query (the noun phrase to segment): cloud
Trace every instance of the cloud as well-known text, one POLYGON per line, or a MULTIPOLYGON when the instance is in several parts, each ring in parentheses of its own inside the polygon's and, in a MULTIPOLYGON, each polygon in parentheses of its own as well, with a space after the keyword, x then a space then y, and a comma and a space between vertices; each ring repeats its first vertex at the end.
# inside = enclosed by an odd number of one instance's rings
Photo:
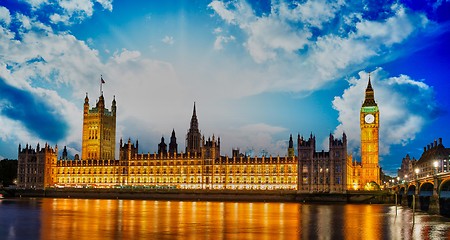
POLYGON ((50 1, 48 0, 23 0, 23 2, 25 2, 32 6, 32 8, 37 9, 35 8, 40 8, 41 6, 45 4, 49 4, 50 1))
MULTIPOLYGON (((390 151, 390 146, 399 144, 403 146, 415 139, 416 135, 422 130, 425 125, 436 117, 440 110, 434 98, 434 90, 423 82, 411 79, 409 76, 403 75, 396 77, 388 77, 386 72, 379 68, 371 73, 372 84, 375 93, 375 97, 380 111, 380 155, 388 155, 390 151)), ((349 81, 350 86, 344 92, 342 96, 334 97, 333 106, 339 113, 338 121, 340 122, 335 131, 336 134, 346 133, 349 141, 349 150, 359 155, 360 141, 359 113, 368 79, 368 73, 364 72, 359 72, 359 78, 352 77, 349 81)))
POLYGON ((116 51, 111 59, 120 64, 128 61, 132 61, 135 60, 141 56, 139 55, 141 55, 139 51, 130 51, 126 49, 122 49, 121 53, 117 52, 116 51))
POLYGON ((213 1, 207 6, 213 9, 222 19, 229 23, 232 23, 235 19, 235 15, 233 11, 227 9, 228 3, 227 5, 225 4, 221 1, 215 1, 217 0, 213 1))
POLYGON ((345 1, 330 2, 322 0, 316 1, 306 1, 302 4, 296 2, 289 4, 283 1, 274 4, 274 8, 278 10, 280 16, 285 19, 291 21, 300 21, 307 25, 312 27, 316 27, 320 29, 323 27, 323 24, 328 22, 334 18, 337 12, 345 3, 345 1))
MULTIPOLYGON (((207 6, 223 21, 223 26, 218 27, 221 32, 213 31, 217 35, 214 46, 217 49, 222 49, 224 41, 223 28, 240 34, 234 34, 237 43, 242 40, 242 45, 256 65, 247 65, 254 73, 261 71, 258 66, 262 66, 264 73, 262 77, 256 75, 251 77, 262 81, 259 88, 247 89, 247 93, 252 94, 269 91, 279 91, 310 92, 321 88, 328 83, 341 79, 359 69, 366 68, 369 62, 383 62, 387 59, 391 60, 402 54, 396 49, 400 43, 404 43, 425 29, 430 24, 424 14, 411 11, 400 4, 386 4, 382 6, 367 6, 363 8, 356 3, 351 3, 340 1, 330 3, 326 1, 306 1, 290 3, 283 1, 272 2, 269 12, 259 15, 254 10, 251 5, 242 0, 235 1, 214 1, 207 6)), ((239 51, 240 49, 227 48, 228 51, 239 51)), ((229 77, 242 80, 238 75, 229 77)))
POLYGON ((171 45, 175 44, 174 43, 174 38, 171 36, 165 36, 161 41, 166 44, 171 45))
POLYGON ((64 118, 57 110, 59 106, 50 105, 45 99, 51 98, 52 91, 42 91, 38 94, 13 87, 7 84, 4 79, 0 77, 0 92, 2 92, 2 99, 0 103, 0 113, 4 116, 19 122, 30 132, 34 133, 39 138, 53 142, 56 142, 66 137, 68 133, 68 125, 64 118))
POLYGON ((70 16, 57 14, 55 14, 57 13, 53 14, 49 17, 52 23, 56 24, 59 23, 64 23, 69 21, 70 20, 70 16))
POLYGON ((265 123, 254 123, 245 125, 235 128, 231 128, 223 132, 221 144, 221 152, 230 153, 232 148, 240 148, 242 154, 246 152, 252 155, 261 155, 266 153, 283 156, 287 154, 287 142, 289 138, 287 134, 288 130, 283 127, 269 125, 265 123), (283 138, 287 140, 276 140, 278 135, 286 134, 287 135, 283 138), (229 139, 233 139, 232 143, 229 139))
POLYGON ((113 6, 112 4, 113 0, 96 0, 96 2, 100 3, 104 9, 111 11, 113 10, 113 6))
POLYGON ((401 42, 412 34, 417 26, 425 26, 428 22, 425 16, 421 15, 408 15, 405 8, 399 5, 392 5, 392 10, 395 14, 395 15, 382 21, 375 21, 363 20, 355 25, 357 30, 356 35, 359 37, 368 37, 372 42, 383 43, 387 46, 397 43, 401 42))
POLYGON ((2 22, 8 26, 11 22, 11 20, 10 11, 6 8, 2 6, 0 6, 0 22, 2 22))
POLYGON ((49 12, 48 15, 50 22, 54 24, 62 23, 63 24, 68 25, 82 21, 86 18, 88 18, 92 16, 94 12, 95 3, 99 3, 102 8, 112 12, 113 7, 112 4, 112 0, 58 0, 54 1, 46 0, 23 0, 31 6, 33 11, 40 11, 44 7, 52 7, 53 13, 49 12))
POLYGON ((235 41, 235 37, 231 35, 227 37, 225 36, 217 36, 215 41, 214 44, 214 49, 217 50, 222 50, 224 48, 223 45, 229 42, 234 41, 235 41))
POLYGON ((81 136, 81 104, 73 104, 84 97, 84 92, 93 90, 97 88, 97 78, 102 72, 104 66, 99 59, 97 51, 91 49, 83 42, 66 32, 56 33, 49 27, 33 18, 18 13, 13 16, 15 22, 21 24, 16 32, 0 27, 0 51, 4 54, 0 54, 0 86, 2 94, 0 98, 1 113, 0 118, 3 127, 1 134, 3 141, 35 143, 41 141, 62 144, 69 144, 79 147, 81 136))

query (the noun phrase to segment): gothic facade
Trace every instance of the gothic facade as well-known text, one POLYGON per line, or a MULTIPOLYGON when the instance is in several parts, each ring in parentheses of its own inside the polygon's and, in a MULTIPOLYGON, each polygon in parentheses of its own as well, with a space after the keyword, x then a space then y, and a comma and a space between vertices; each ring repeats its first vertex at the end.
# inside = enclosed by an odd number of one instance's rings
POLYGON ((90 108, 89 103, 89 99, 86 93, 84 105, 83 120, 82 145, 82 159, 96 160, 105 159, 113 159, 115 155, 116 121, 116 102, 114 97, 111 107, 111 111, 105 107, 105 101, 102 93, 96 103, 96 107, 90 108))
POLYGON ((352 163, 351 156, 347 156, 347 138, 344 132, 340 140, 329 134, 329 151, 316 151, 316 138, 312 133, 307 140, 299 135, 297 139, 297 157, 295 154, 293 138, 290 134, 286 156, 276 156, 250 157, 233 150, 232 157, 220 155, 221 139, 214 136, 207 139, 200 133, 195 103, 189 129, 186 135, 186 152, 178 152, 177 137, 173 129, 168 145, 163 136, 158 146, 158 151, 154 153, 139 153, 139 143, 130 139, 126 142, 120 139, 119 148, 119 158, 115 159, 116 100, 112 101, 111 111, 105 108, 103 93, 99 98, 94 108, 89 109, 89 100, 86 96, 84 105, 82 155, 81 160, 77 155, 74 160, 69 159, 65 147, 61 158, 57 160, 57 147, 54 151, 48 145, 43 149, 34 150, 28 147, 22 150, 19 146, 19 187, 28 188, 61 187, 100 187, 104 188, 121 187, 200 189, 269 190, 283 189, 304 192, 344 192, 350 189, 355 189, 355 182, 361 188, 367 181, 379 181, 378 152, 378 109, 373 97, 373 90, 369 79, 365 102, 361 111, 362 159, 361 163, 352 163))

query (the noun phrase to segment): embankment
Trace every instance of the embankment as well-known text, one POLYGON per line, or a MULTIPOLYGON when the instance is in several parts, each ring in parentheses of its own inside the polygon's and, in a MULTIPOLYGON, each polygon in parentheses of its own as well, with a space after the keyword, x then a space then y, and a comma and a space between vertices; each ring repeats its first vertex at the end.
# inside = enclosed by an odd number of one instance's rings
POLYGON ((236 191, 230 190, 191 190, 169 189, 160 190, 148 189, 78 189, 74 188, 52 189, 42 190, 24 190, 18 189, 9 193, 13 197, 38 197, 61 198, 78 198, 101 199, 137 199, 160 200, 202 201, 240 201, 263 202, 306 202, 329 203, 393 203, 395 199, 393 195, 388 192, 383 191, 365 192, 359 191, 343 193, 299 193, 295 191, 250 191, 240 190, 236 191))

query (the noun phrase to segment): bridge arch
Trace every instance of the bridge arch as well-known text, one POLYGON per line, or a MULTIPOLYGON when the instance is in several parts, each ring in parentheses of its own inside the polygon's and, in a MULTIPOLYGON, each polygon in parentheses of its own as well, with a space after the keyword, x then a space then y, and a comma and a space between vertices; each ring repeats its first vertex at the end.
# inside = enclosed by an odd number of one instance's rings
POLYGON ((439 200, 440 214, 447 217, 450 217, 450 178, 447 178, 440 184, 439 189, 439 200))
POLYGON ((407 199, 408 207, 412 207, 413 198, 415 194, 416 188, 417 187, 413 184, 412 184, 408 186, 407 193, 407 199))
POLYGON ((400 204, 402 204, 402 199, 404 199, 404 197, 407 193, 406 192, 406 187, 404 185, 400 185, 399 188, 398 194, 397 196, 397 200, 398 204, 402 205, 400 204))
POLYGON ((421 184, 419 188, 419 193, 420 209, 423 211, 429 211, 430 199, 433 194, 433 190, 434 186, 433 183, 429 182, 425 182, 421 184))

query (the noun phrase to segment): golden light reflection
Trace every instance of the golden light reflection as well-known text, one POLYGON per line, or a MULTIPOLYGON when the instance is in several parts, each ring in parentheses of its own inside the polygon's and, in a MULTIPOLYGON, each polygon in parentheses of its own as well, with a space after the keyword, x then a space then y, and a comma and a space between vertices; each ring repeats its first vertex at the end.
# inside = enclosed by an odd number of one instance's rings
POLYGON ((435 219, 427 215, 417 215, 415 228, 411 228, 411 219, 410 210, 399 208, 397 218, 392 207, 381 205, 328 205, 288 203, 202 202, 127 200, 49 199, 42 199, 41 230, 41 239, 205 239, 313 239, 362 239, 413 238, 425 236, 442 236, 442 232, 450 231, 450 226, 445 224, 425 225, 435 219))

